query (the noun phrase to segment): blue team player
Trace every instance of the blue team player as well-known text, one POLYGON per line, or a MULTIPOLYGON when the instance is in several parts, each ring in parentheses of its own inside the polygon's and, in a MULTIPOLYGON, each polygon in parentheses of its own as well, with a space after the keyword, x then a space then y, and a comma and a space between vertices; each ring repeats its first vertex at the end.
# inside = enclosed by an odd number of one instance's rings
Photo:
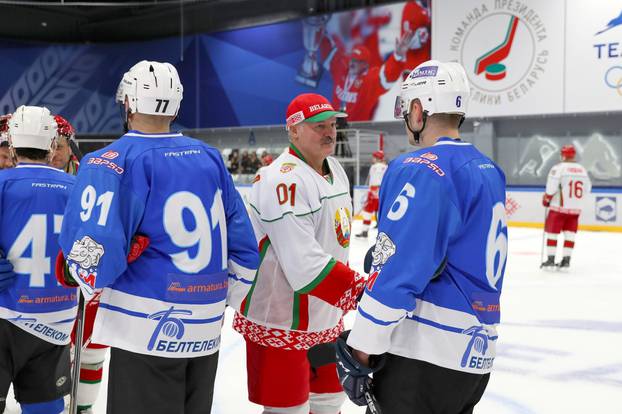
POLYGON ((459 128, 464 118, 469 97, 469 86, 464 70, 459 64, 428 61, 417 67, 403 83, 396 115, 404 119, 410 143, 422 148, 393 160, 386 173, 380 194, 380 217, 377 240, 372 255, 372 273, 359 305, 354 325, 346 344, 341 340, 338 352, 342 382, 353 398, 363 402, 355 386, 362 384, 365 391, 370 389, 366 374, 374 370, 373 392, 381 409, 386 413, 444 413, 448 414, 471 413, 485 390, 494 361, 497 338, 496 327, 500 320, 500 300, 507 253, 507 231, 505 211, 505 177, 501 169, 472 145, 460 139, 459 128), (374 361, 384 361, 384 368, 374 367, 374 361))
POLYGON ((170 131, 170 125, 178 113, 182 97, 182 86, 176 69, 169 63, 141 61, 123 76, 115 99, 122 105, 125 121, 131 130, 111 145, 84 157, 65 215, 60 243, 67 262, 65 277, 75 279, 87 297, 101 292, 100 303, 93 329, 91 341, 111 347, 107 410, 111 413, 209 413, 211 408, 223 314, 226 304, 238 308, 252 283, 259 260, 257 245, 245 207, 217 150, 200 141, 170 131), (134 251, 136 235, 150 242, 139 257, 134 251))
POLYGON ((23 414, 60 414, 64 408, 63 396, 70 392, 70 335, 76 315, 77 303, 77 289, 69 290, 59 286, 53 273, 53 260, 59 250, 58 235, 61 229, 63 215, 75 178, 47 165, 55 149, 56 123, 46 107, 20 106, 12 116, 9 123, 9 139, 12 156, 17 158, 17 167, 0 171, 0 296, 0 412, 4 411, 9 385, 13 383, 14 392, 23 414))

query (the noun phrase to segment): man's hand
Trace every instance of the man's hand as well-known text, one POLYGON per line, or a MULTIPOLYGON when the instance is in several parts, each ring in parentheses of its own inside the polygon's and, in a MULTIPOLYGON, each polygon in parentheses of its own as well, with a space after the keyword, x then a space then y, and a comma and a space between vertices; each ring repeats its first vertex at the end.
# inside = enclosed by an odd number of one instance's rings
POLYGON ((545 207, 549 207, 550 205, 551 199, 552 201, 553 196, 545 193, 543 196, 542 203, 543 206, 545 207))
POLYGON ((5 257, 4 252, 0 249, 0 293, 6 290, 15 283, 15 280, 17 276, 13 269, 12 263, 5 257))

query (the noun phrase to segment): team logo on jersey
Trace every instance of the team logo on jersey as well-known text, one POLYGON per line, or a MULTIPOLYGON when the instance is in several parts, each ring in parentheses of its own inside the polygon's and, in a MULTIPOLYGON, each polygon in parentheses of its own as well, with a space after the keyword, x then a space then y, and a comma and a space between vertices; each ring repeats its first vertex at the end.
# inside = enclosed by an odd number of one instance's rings
POLYGON ((85 284, 94 289, 97 276, 96 268, 104 254, 104 247, 88 236, 85 236, 80 240, 75 241, 69 254, 67 257, 68 267, 72 277, 76 279, 81 279, 85 284))
POLYGON ((74 242, 71 250, 66 259, 78 264, 82 269, 89 269, 98 266, 100 260, 104 253, 104 247, 88 236, 84 236, 82 239, 74 242))
POLYGON ((387 262, 389 258, 395 254, 396 250, 396 246, 386 233, 380 232, 377 237, 375 246, 372 255, 373 259, 372 264, 374 266, 379 266, 383 265, 387 262))
POLYGON ((435 154, 428 152, 421 155, 419 156, 422 158, 427 159, 431 161, 436 161, 438 158, 439 157, 435 154))
POLYGON ((471 336, 471 338, 468 343, 460 364, 462 367, 466 367, 478 369, 488 369, 492 367, 494 359, 494 357, 485 357, 489 345, 487 332, 483 326, 473 326, 462 331, 462 333, 471 336), (482 356, 470 356, 474 350, 482 356))
POLYGON ((335 214, 334 225, 337 238, 338 242, 341 246, 345 248, 349 247, 349 244, 351 232, 351 213, 348 208, 340 207, 335 214))
POLYGON ((102 158, 105 158, 111 160, 117 158, 119 155, 119 153, 115 151, 108 151, 101 155, 102 158))
POLYGON ((159 321, 152 335, 147 347, 148 350, 152 351, 156 342, 161 333, 167 338, 171 338, 179 340, 183 337, 185 330, 183 320, 175 316, 187 315, 186 316, 192 315, 192 310, 176 309, 172 305, 168 310, 156 312, 148 316, 148 319, 159 321))
POLYGON ((290 163, 286 162, 281 165, 280 170, 281 173, 287 173, 291 171, 295 168, 297 164, 293 163, 290 163))

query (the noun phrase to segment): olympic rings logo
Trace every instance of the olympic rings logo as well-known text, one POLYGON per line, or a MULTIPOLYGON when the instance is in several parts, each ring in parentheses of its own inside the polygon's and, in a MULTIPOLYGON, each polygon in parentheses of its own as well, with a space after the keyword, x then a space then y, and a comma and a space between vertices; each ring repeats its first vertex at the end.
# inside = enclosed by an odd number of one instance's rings
POLYGON ((618 95, 622 96, 622 66, 613 66, 607 70, 605 74, 604 80, 606 85, 610 88, 617 90, 618 95))

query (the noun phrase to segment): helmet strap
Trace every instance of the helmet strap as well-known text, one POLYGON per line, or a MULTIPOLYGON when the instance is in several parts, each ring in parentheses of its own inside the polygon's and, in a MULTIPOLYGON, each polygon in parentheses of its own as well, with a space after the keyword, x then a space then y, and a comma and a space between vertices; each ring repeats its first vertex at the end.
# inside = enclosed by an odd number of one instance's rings
POLYGON ((465 120, 465 116, 463 115, 460 120, 458 126, 458 128, 459 130, 465 120))
POLYGON ((426 125, 427 118, 428 116, 427 111, 424 111, 422 117, 422 127, 417 131, 416 131, 410 126, 408 116, 409 118, 409 114, 405 114, 404 116, 404 120, 406 125, 408 129, 413 135, 414 141, 416 145, 420 145, 420 140, 421 134, 423 131, 426 125))
POLYGON ((129 126, 128 121, 130 109, 126 110, 124 104, 120 104, 120 113, 122 120, 124 133, 127 133, 129 130, 129 126))

